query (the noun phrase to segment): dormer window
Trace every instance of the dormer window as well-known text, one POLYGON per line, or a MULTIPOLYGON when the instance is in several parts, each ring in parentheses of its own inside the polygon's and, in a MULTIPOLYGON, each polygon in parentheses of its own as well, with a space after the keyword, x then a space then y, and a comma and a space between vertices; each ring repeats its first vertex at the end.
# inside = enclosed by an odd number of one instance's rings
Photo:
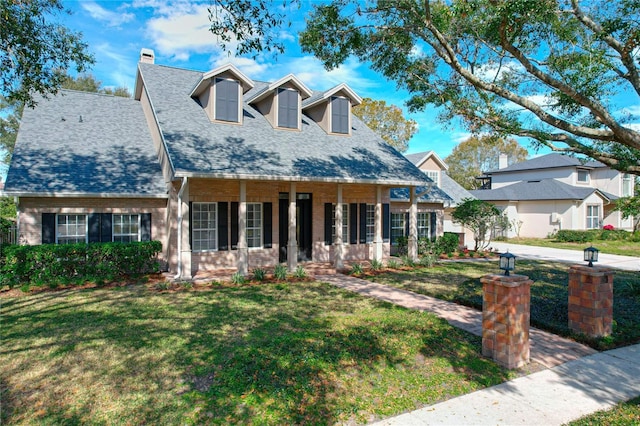
POLYGON ((278 127, 284 128, 299 129, 299 113, 300 109, 299 104, 299 93, 297 90, 284 88, 280 88, 278 91, 278 127))
POLYGON ((437 187, 440 187, 440 171, 426 170, 428 171, 424 171, 424 172, 434 183, 437 187))
POLYGON ((215 81, 214 91, 215 95, 215 120, 234 122, 239 122, 240 110, 240 104, 239 100, 240 96, 240 86, 238 81, 230 79, 216 78, 215 81))
POLYGON ((331 97, 331 132, 339 134, 349 134, 349 114, 350 116, 349 99, 342 97, 331 97))
POLYGON ((578 169, 577 174, 577 182, 582 183, 589 183, 589 171, 587 170, 582 169, 578 169))

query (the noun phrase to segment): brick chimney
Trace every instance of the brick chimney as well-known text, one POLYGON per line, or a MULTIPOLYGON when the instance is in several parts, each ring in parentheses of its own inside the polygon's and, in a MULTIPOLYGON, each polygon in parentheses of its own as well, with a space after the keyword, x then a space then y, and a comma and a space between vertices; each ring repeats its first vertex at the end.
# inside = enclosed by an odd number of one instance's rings
POLYGON ((140 52, 140 62, 148 63, 153 64, 155 55, 153 50, 145 48, 142 48, 140 52))

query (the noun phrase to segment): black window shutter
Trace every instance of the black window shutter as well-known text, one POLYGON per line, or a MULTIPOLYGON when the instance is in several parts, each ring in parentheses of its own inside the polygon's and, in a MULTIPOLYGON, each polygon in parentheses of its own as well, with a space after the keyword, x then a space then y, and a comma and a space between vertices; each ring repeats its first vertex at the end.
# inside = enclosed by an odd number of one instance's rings
POLYGON ((215 115, 216 119, 225 121, 238 122, 238 82, 234 80, 229 80, 221 79, 216 81, 216 96, 215 109, 216 107, 215 115))
POLYGON ((151 235, 151 213, 144 213, 140 215, 140 229, 141 241, 151 241, 152 236, 151 235))
POLYGON ((324 235, 325 245, 332 245, 332 234, 333 214, 333 210, 332 203, 325 203, 324 208, 325 213, 324 222, 324 235))
POLYGON ((298 92, 294 90, 279 89, 278 98, 278 127, 294 128, 298 128, 298 92))
POLYGON ((188 229, 189 235, 189 250, 192 250, 193 245, 192 241, 193 241, 193 202, 189 201, 189 209, 187 217, 188 219, 189 231, 188 229))
POLYGON ((348 126, 349 122, 349 102, 347 98, 334 97, 331 102, 332 118, 332 132, 335 133, 348 134, 349 132, 348 126))
POLYGON ((239 220, 238 216, 239 204, 238 202, 231 202, 230 214, 231 216, 231 250, 237 250, 238 246, 238 240, 239 236, 238 234, 239 220))
POLYGON ((101 213, 100 216, 100 242, 112 242, 112 213, 101 213))
POLYGON ((218 202, 218 250, 222 250, 224 251, 229 250, 228 227, 228 202, 218 202))
POLYGON ((55 243, 56 218, 56 213, 42 213, 42 244, 51 244, 55 243))
POLYGON ((404 222, 405 228, 405 237, 409 237, 410 230, 409 225, 410 219, 410 215, 408 211, 406 214, 405 212, 405 218, 404 222))
POLYGON ((101 242, 101 213, 89 213, 88 216, 88 242, 91 243, 101 242))
POLYGON ((383 242, 390 242, 390 204, 386 203, 382 205, 382 232, 383 242))
POLYGON ((264 248, 272 248, 272 202, 268 202, 263 204, 263 218, 264 248))
POLYGON ((358 234, 357 236, 358 228, 358 210, 357 212, 358 204, 352 203, 349 207, 349 244, 358 244, 358 234))
POLYGON ((367 204, 362 202, 359 206, 360 211, 359 212, 359 217, 360 221, 359 228, 359 240, 360 244, 365 244, 366 242, 366 230, 367 208, 367 204))
POLYGON ((433 212, 429 215, 431 215, 430 220, 430 237, 433 242, 437 237, 437 216, 436 212, 433 212))

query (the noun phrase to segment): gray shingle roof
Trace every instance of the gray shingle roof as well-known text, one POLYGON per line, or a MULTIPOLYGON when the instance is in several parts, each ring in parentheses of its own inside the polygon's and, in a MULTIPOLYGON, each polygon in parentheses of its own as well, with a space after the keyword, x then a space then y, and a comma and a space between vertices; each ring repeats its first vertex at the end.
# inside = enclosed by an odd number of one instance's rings
MULTIPOLYGON (((416 193, 418 197, 418 202, 433 203, 447 203, 453 201, 451 197, 439 187, 434 185, 432 186, 424 186, 416 187, 416 193)), ((393 201, 408 201, 410 198, 409 188, 405 187, 401 188, 392 188, 390 192, 390 199, 393 201)))
MULTIPOLYGON (((245 102, 243 106, 243 125, 211 122, 199 103, 189 96, 192 87, 201 78, 202 73, 152 64, 140 63, 139 68, 165 139, 167 148, 177 175, 192 175, 218 177, 243 177, 249 179, 288 179, 383 183, 399 185, 417 185, 426 183, 426 177, 398 152, 387 144, 352 114, 352 133, 350 137, 329 135, 317 124, 307 116, 302 117, 302 132, 274 129, 263 115, 245 102)), ((268 84, 263 82, 254 82, 256 86, 245 94, 244 99, 249 99, 268 84)), ((319 95, 315 92, 311 99, 319 95)))
POLYGON ((462 202, 462 200, 469 198, 475 198, 469 191, 464 188, 443 171, 441 174, 441 188, 452 200, 454 206, 462 202))
POLYGON ((406 154, 405 157, 415 165, 416 165, 426 156, 432 152, 433 151, 427 151, 423 152, 410 154, 406 154))
POLYGON ((577 158, 557 153, 551 153, 549 154, 511 165, 512 166, 485 172, 488 174, 492 174, 517 171, 532 170, 549 168, 572 167, 581 166, 589 168, 594 168, 607 167, 604 164, 597 161, 592 160, 584 162, 577 158))
POLYGON ((39 100, 36 109, 25 108, 5 188, 6 193, 117 194, 125 196, 166 196, 166 187, 140 103, 132 99, 90 93, 62 90, 59 95, 39 100))
POLYGON ((583 200, 596 191, 606 197, 606 195, 594 188, 573 186, 554 179, 543 179, 543 180, 531 182, 520 182, 500 188, 488 190, 476 190, 470 191, 477 199, 488 201, 523 201, 546 200, 583 200))

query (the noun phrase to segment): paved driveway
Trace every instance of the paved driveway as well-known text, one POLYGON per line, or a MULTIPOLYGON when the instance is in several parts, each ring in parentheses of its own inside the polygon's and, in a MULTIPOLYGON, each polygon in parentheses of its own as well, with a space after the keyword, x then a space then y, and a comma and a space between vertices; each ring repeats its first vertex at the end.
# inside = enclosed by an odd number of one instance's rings
MULTIPOLYGON (((508 251, 519 257, 531 259, 549 260, 579 264, 584 264, 583 255, 582 251, 542 247, 522 245, 500 242, 492 242, 491 246, 501 252, 508 251)), ((630 271, 640 271, 640 257, 625 256, 599 253, 599 258, 598 265, 603 266, 607 266, 618 269, 630 271)))

